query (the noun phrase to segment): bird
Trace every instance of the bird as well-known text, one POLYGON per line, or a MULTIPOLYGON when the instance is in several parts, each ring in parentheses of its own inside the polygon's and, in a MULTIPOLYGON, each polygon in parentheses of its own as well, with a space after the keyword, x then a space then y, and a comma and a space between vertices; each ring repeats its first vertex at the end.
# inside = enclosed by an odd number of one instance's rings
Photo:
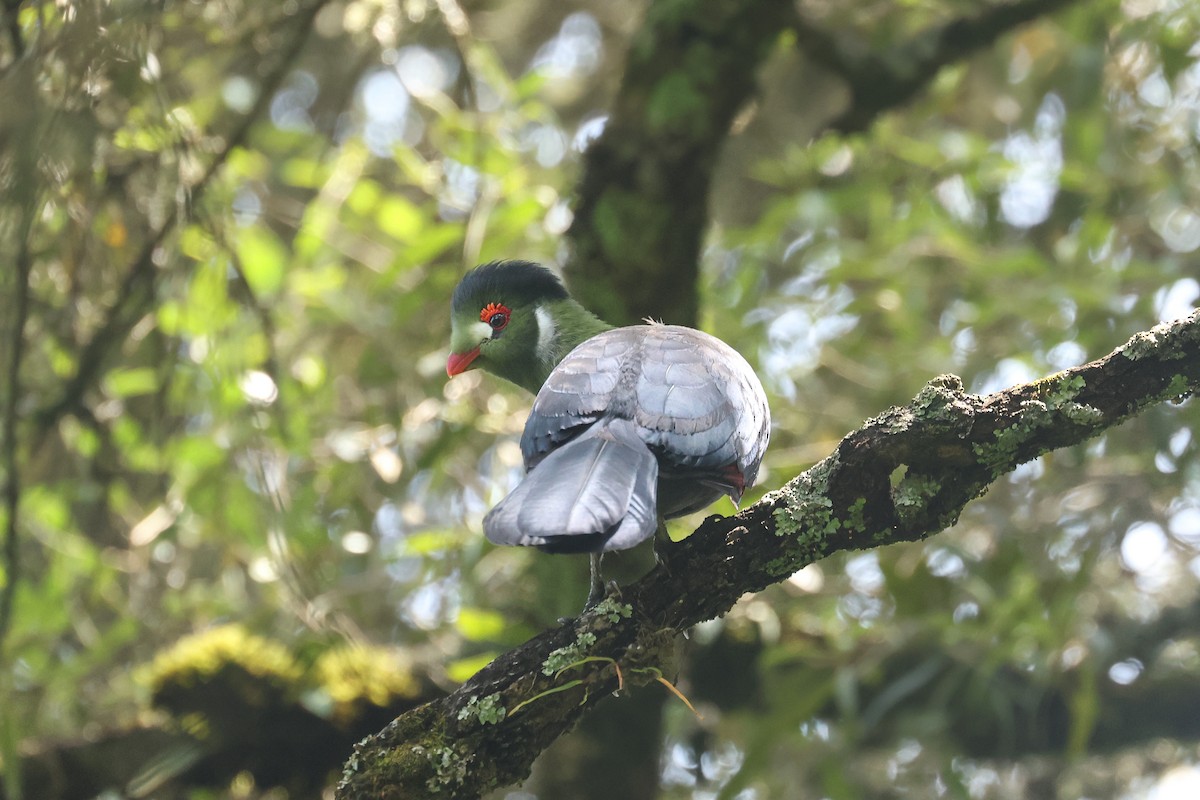
POLYGON ((526 474, 518 486, 484 516, 485 536, 495 544, 535 547, 549 553, 590 553, 591 583, 586 609, 605 595, 599 560, 604 552, 630 548, 665 530, 663 520, 700 510, 726 494, 736 503, 755 480, 770 437, 770 411, 763 386, 746 360, 727 343, 696 329, 652 322, 624 327, 611 327, 574 300, 556 274, 534 262, 507 259, 479 265, 462 277, 451 298, 451 351, 445 367, 449 378, 477 367, 528 390, 535 398, 520 441, 526 474))

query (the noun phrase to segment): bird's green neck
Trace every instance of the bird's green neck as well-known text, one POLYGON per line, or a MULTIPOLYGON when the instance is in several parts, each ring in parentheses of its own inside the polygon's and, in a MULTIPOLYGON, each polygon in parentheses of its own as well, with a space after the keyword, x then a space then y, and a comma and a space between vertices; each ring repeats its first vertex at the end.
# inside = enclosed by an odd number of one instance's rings
POLYGON ((521 358, 508 366, 500 376, 509 380, 535 394, 540 390, 550 373, 567 354, 578 345, 595 335, 613 328, 572 299, 568 298, 545 303, 536 310, 538 336, 534 347, 527 351, 528 357, 521 358))

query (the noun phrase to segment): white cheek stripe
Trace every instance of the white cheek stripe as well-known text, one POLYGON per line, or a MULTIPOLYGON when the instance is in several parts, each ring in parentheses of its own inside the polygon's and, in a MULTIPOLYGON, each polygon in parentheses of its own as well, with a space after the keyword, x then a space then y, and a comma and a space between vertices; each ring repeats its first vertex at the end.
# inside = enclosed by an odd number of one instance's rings
POLYGON ((550 350, 556 334, 556 325, 550 312, 543 306, 539 305, 535 310, 535 315, 538 325, 537 355, 539 360, 545 362, 550 360, 551 356, 550 350))
POLYGON ((470 329, 473 337, 478 339, 481 342, 491 338, 493 332, 491 326, 485 322, 479 321, 472 324, 470 329))

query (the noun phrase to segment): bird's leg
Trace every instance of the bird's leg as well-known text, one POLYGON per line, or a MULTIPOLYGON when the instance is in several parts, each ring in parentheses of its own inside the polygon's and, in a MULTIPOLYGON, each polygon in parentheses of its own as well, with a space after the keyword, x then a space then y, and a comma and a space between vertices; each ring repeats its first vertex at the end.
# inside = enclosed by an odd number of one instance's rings
POLYGON ((585 606, 585 610, 591 608, 600 602, 605 596, 605 588, 601 570, 602 552, 589 553, 590 569, 590 585, 588 597, 585 606))
POLYGON ((658 517, 658 524, 654 536, 653 544, 655 559, 656 563, 662 565, 669 575, 670 573, 668 561, 670 556, 670 551, 675 547, 675 543, 670 539, 664 518, 658 517))

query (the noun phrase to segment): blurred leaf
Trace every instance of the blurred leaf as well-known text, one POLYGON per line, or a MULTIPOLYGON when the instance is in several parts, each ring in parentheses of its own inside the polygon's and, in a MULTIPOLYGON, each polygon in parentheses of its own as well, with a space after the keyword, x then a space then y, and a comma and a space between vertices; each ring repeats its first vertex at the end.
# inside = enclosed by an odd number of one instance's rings
POLYGON ((159 382, 154 370, 148 367, 141 368, 115 369, 107 373, 104 380, 106 392, 117 397, 129 397, 151 393, 157 390, 159 382))
POLYGON ((447 677, 451 680, 458 683, 465 682, 481 669, 486 666, 498 656, 499 652, 494 651, 457 660, 448 664, 446 668, 447 677))
POLYGON ((256 296, 261 298, 275 294, 282 285, 285 270, 289 257, 288 251, 273 232, 263 226, 248 226, 237 232, 236 247, 240 264, 246 279, 256 296))
POLYGON ((493 610, 471 607, 461 608, 455 625, 463 636, 472 641, 494 641, 501 639, 506 628, 507 623, 503 615, 493 610))
POLYGON ((424 222, 423 217, 419 210, 413 203, 402 197, 393 195, 386 198, 378 204, 375 218, 379 228, 397 240, 402 242, 415 241, 421 233, 424 222))

